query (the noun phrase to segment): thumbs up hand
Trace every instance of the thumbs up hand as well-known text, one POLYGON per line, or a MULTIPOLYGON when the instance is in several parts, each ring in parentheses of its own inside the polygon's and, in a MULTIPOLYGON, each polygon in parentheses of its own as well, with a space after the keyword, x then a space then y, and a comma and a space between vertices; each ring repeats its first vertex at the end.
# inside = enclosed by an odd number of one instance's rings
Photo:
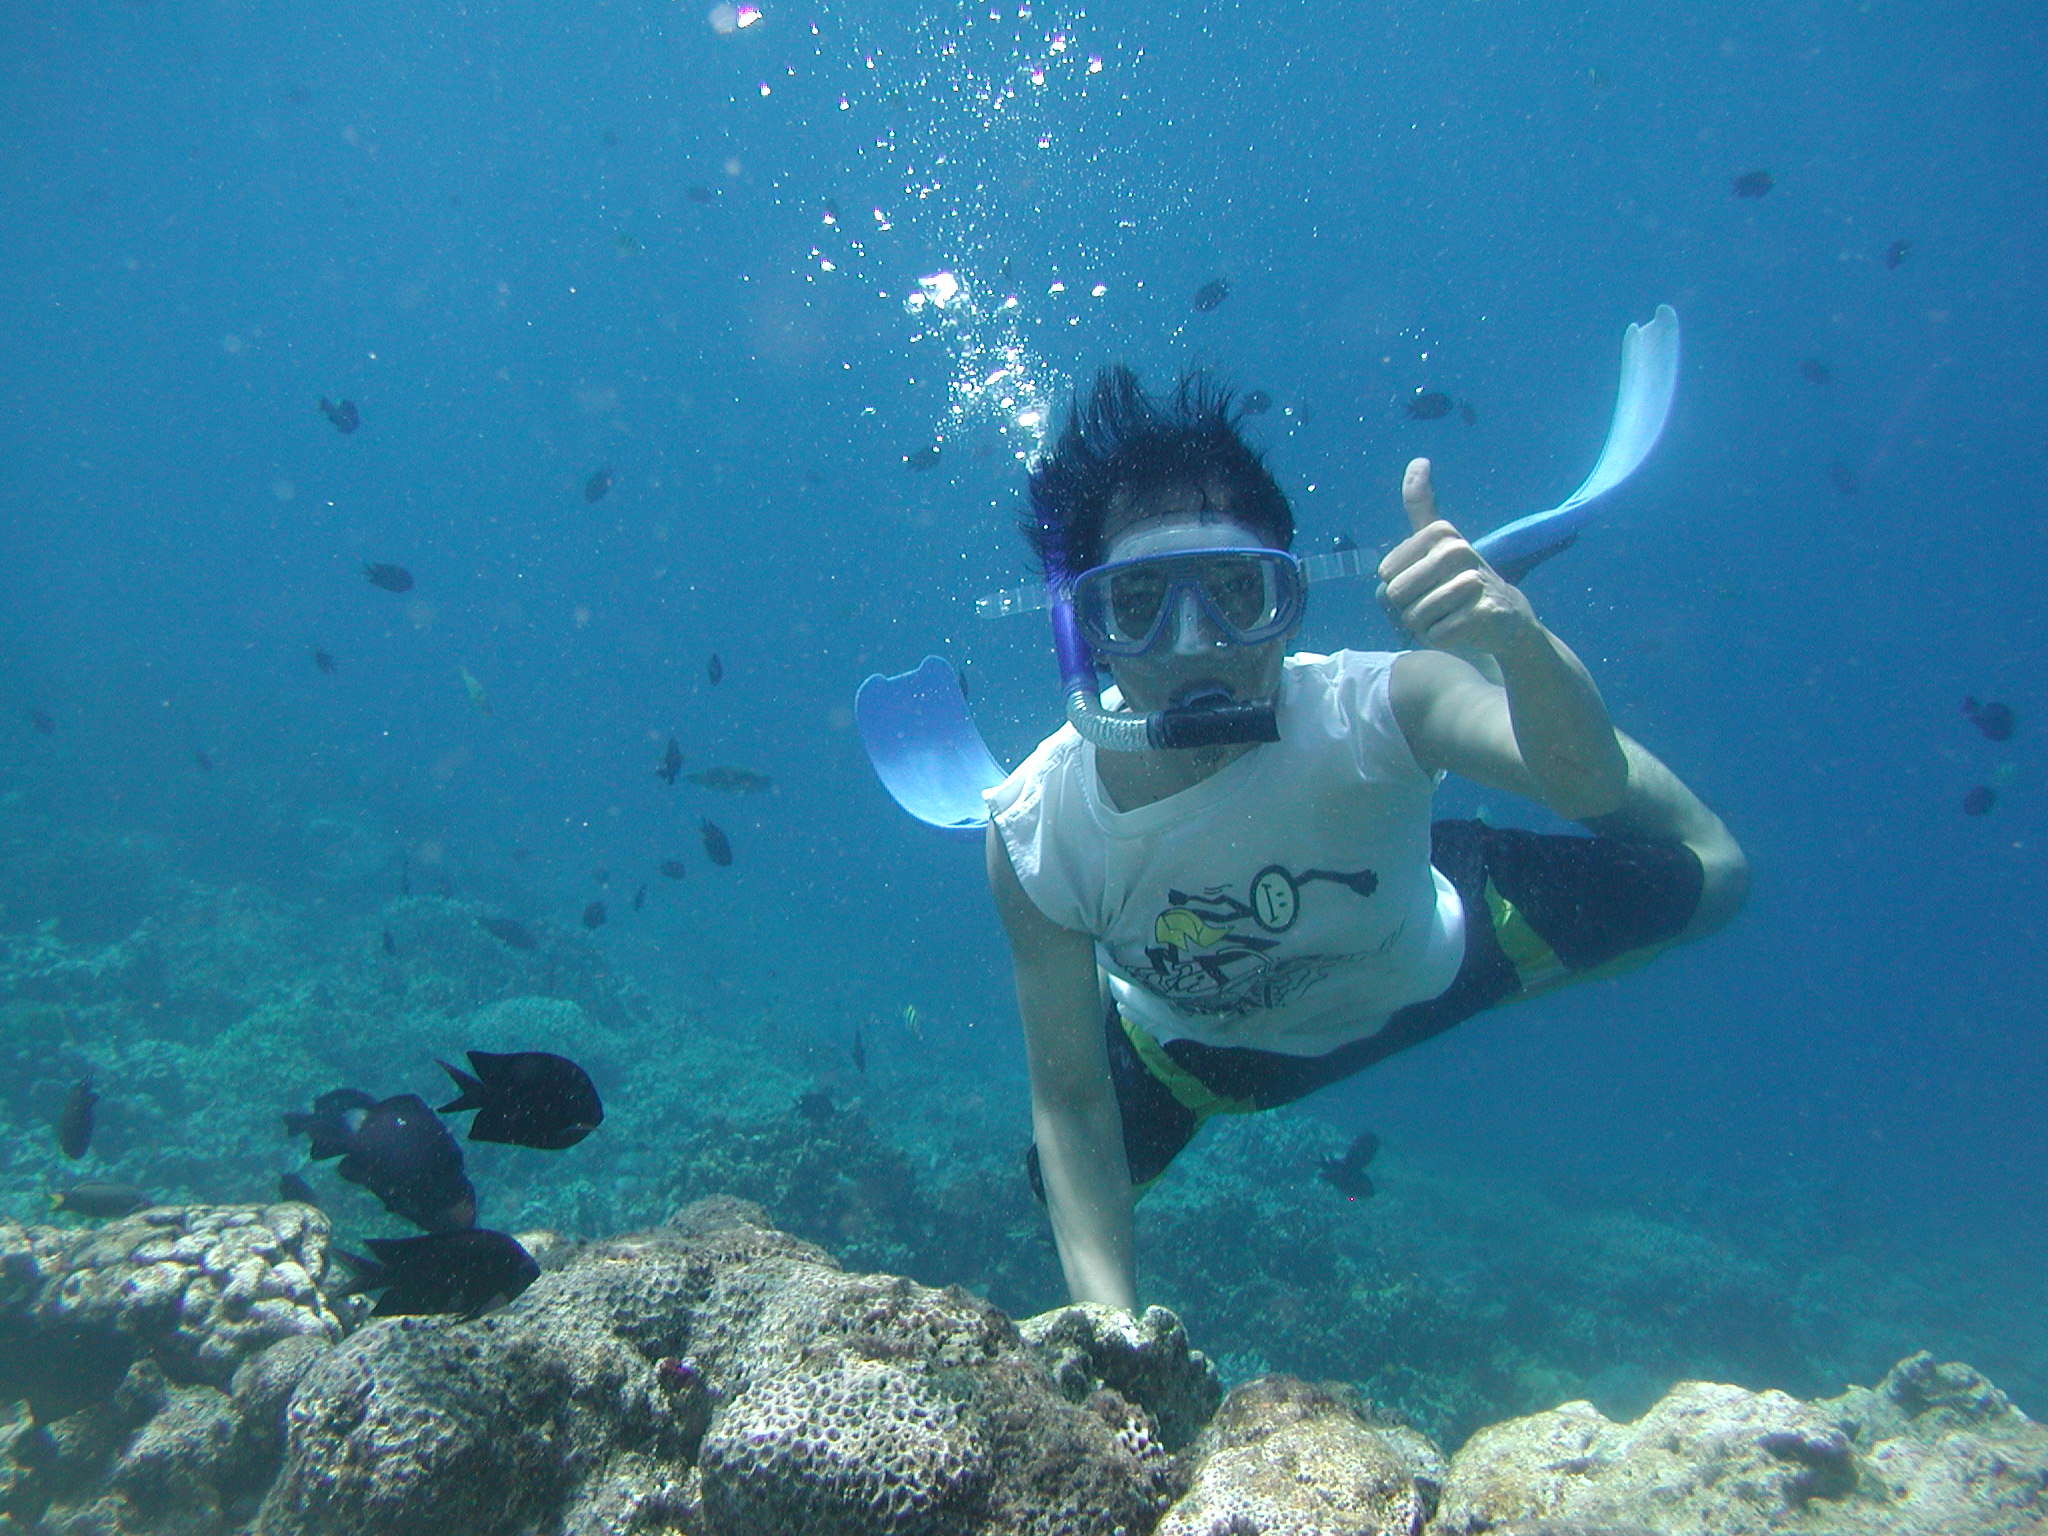
POLYGON ((1428 647, 1471 650, 1498 656, 1542 631, 1528 599, 1487 564, 1465 537, 1438 516, 1428 459, 1418 458, 1408 463, 1401 492, 1413 532, 1385 556, 1378 567, 1380 601, 1392 619, 1428 647))

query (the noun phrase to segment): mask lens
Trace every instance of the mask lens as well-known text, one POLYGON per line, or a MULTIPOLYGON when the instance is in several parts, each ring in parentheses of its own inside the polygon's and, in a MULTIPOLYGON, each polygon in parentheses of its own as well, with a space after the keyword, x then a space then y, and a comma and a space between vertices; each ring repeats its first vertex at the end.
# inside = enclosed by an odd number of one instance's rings
POLYGON ((1275 590, 1272 568, 1267 561, 1243 557, 1218 557, 1205 560, 1194 576, 1211 609, 1223 623, 1241 635, 1257 631, 1272 620, 1275 603, 1275 590))
POLYGON ((1109 632, 1114 639, 1139 642, 1150 635, 1173 584, 1167 570, 1156 563, 1132 566, 1114 573, 1108 584, 1107 617, 1110 621, 1109 632))
POLYGON ((1149 650, 1169 628, 1184 596, 1191 596, 1226 644, 1256 644, 1284 631, 1300 611, 1301 583, 1291 559, 1284 552, 1204 550, 1145 558, 1093 569, 1076 580, 1070 592, 1076 618, 1092 644, 1112 654, 1137 655, 1149 650))

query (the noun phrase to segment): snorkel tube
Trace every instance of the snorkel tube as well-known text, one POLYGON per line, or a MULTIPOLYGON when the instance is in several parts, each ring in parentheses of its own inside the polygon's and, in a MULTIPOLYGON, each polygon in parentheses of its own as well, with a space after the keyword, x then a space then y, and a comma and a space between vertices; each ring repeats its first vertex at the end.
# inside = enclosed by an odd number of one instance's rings
POLYGON ((1061 574, 1049 570, 1046 593, 1067 721, 1083 738, 1103 750, 1132 752, 1279 741, 1274 704, 1237 702, 1222 694, 1210 695, 1143 715, 1110 712, 1101 705, 1094 655, 1080 629, 1061 574))

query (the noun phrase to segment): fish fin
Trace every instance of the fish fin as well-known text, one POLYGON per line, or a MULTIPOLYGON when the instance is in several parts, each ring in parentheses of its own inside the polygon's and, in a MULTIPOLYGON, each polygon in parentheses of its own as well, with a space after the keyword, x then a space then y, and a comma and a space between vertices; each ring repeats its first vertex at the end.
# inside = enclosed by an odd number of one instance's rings
POLYGON ((1552 557, 1565 551, 1575 543, 1578 535, 1576 530, 1561 539, 1545 547, 1496 565, 1497 573, 1512 585, 1520 585, 1533 570, 1552 557))
POLYGON ((460 1092, 456 1100, 439 1108, 437 1113, 444 1114, 456 1113, 483 1108, 486 1102, 484 1087, 479 1079, 456 1068, 444 1061, 437 1061, 454 1080, 460 1092))
POLYGON ((392 1278, 384 1265, 373 1259, 335 1246, 330 1251, 330 1257, 340 1259, 355 1271, 354 1277, 340 1289, 339 1294, 346 1295, 360 1294, 390 1284, 392 1278))

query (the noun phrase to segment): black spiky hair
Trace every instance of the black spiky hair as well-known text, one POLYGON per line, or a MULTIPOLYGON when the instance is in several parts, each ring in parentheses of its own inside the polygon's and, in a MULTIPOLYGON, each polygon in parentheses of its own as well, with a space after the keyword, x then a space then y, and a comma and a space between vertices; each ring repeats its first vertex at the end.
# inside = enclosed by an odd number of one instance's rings
POLYGON ((1085 399, 1076 398, 1053 448, 1031 469, 1020 527, 1046 575, 1073 576, 1098 564, 1111 535, 1110 519, 1120 500, 1139 509, 1163 494, 1192 489, 1206 505, 1248 526, 1273 548, 1288 549, 1295 533, 1291 508, 1259 453, 1240 434, 1230 392, 1200 369, 1182 375, 1169 403, 1150 397, 1131 368, 1117 363, 1101 369, 1085 399))

